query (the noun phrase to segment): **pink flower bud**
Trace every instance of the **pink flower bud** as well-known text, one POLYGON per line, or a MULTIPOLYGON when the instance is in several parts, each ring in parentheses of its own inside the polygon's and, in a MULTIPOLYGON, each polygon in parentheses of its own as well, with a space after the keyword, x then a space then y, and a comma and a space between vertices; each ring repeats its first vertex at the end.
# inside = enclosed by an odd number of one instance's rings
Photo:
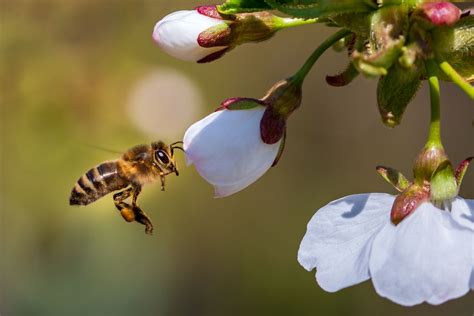
POLYGON ((227 23, 216 14, 210 14, 211 10, 206 6, 207 10, 201 9, 177 11, 166 16, 155 25, 153 33, 153 38, 160 48, 170 55, 179 59, 190 61, 198 61, 209 59, 209 56, 219 57, 229 48, 225 45, 219 46, 208 46, 204 47, 197 42, 200 34, 210 29, 218 28, 224 31, 227 29, 227 23))
POLYGON ((420 8, 423 16, 436 26, 451 25, 458 21, 461 15, 461 10, 453 4, 449 2, 431 2, 422 4, 420 8))

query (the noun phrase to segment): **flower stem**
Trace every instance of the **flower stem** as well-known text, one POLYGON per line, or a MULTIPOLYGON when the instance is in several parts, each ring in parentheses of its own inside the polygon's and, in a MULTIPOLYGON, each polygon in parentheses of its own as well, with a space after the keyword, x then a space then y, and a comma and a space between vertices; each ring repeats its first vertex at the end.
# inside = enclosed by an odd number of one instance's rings
POLYGON ((310 24, 318 23, 320 19, 315 18, 311 19, 307 19, 289 18, 280 18, 277 24, 278 29, 282 29, 290 27, 300 26, 310 24))
POLYGON ((451 80, 457 85, 472 99, 474 99, 474 87, 471 86, 470 83, 465 80, 447 61, 442 61, 439 63, 439 67, 449 78, 451 80))
POLYGON ((426 66, 428 77, 428 81, 430 90, 431 108, 431 113, 429 133, 428 139, 427 146, 431 146, 442 147, 441 137, 440 130, 440 94, 439 81, 436 75, 437 71, 437 66, 433 59, 428 59, 426 62, 426 66))
POLYGON ((339 40, 352 33, 349 30, 343 29, 332 35, 323 42, 310 56, 304 64, 292 78, 293 82, 300 85, 302 84, 306 76, 309 72, 315 63, 324 52, 339 40))

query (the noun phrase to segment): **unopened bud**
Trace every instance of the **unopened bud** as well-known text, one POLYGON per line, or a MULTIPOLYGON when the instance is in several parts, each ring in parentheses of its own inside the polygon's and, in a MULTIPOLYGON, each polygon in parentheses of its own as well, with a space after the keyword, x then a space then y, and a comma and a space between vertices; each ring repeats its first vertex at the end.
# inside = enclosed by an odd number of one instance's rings
POLYGON ((443 147, 442 146, 426 145, 419 154, 415 162, 414 168, 414 172, 415 182, 421 183, 425 181, 430 182, 431 178, 434 173, 443 162, 448 160, 448 157, 443 147))
POLYGON ((314 23, 314 19, 310 21, 298 19, 282 18, 265 11, 250 13, 243 13, 228 15, 221 15, 215 6, 200 6, 193 10, 177 11, 166 16, 156 24, 153 33, 153 39, 167 53, 182 60, 195 61, 201 63, 213 61, 238 45, 249 42, 257 42, 269 39, 280 29, 295 25, 314 23))
POLYGON ((430 2, 420 5, 413 15, 423 18, 432 24, 436 26, 451 25, 455 23, 459 20, 461 15, 461 11, 458 7, 453 4, 449 2, 430 2))

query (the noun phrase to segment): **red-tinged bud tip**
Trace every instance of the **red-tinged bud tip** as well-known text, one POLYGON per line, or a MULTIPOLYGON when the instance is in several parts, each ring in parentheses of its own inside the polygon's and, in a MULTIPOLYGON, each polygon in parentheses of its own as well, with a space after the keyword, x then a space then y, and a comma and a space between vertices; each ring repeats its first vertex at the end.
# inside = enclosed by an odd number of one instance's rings
POLYGON ((460 163, 460 164, 456 170, 455 175, 455 177, 458 187, 460 187, 464 176, 469 166, 469 165, 474 158, 474 157, 468 157, 460 163))
POLYGON ((429 186, 420 186, 413 184, 403 191, 395 200, 391 210, 391 220, 393 224, 397 225, 406 217, 416 210, 417 207, 424 202, 429 201, 430 195, 429 186))
POLYGON ((216 6, 214 5, 207 5, 203 6, 199 6, 195 8, 196 11, 201 14, 212 18, 218 19, 222 19, 222 18, 218 11, 216 6))
POLYGON ((458 7, 453 4, 449 2, 431 2, 422 4, 420 8, 425 18, 426 18, 433 24, 439 26, 447 25, 451 25, 458 21, 461 15, 461 11, 458 7))
POLYGON ((229 110, 245 110, 254 108, 258 106, 265 106, 265 104, 260 100, 251 98, 241 97, 232 97, 234 98, 229 98, 223 101, 220 105, 216 110, 217 111, 226 109, 229 110))

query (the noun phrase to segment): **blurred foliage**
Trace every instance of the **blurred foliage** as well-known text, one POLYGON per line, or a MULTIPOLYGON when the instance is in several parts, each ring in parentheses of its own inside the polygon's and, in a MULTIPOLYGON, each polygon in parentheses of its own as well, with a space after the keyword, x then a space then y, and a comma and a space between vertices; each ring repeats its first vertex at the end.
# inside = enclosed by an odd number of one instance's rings
MULTIPOLYGON (((255 184, 237 195, 219 200, 212 199, 212 188, 200 178, 193 168, 185 168, 183 158, 178 159, 182 170, 180 177, 170 179, 165 194, 154 184, 144 189, 141 205, 154 220, 156 232, 153 237, 145 236, 142 226, 123 222, 109 196, 83 209, 68 206, 68 196, 76 179, 91 166, 116 155, 91 148, 87 144, 121 150, 153 140, 129 121, 125 108, 131 87, 152 68, 159 66, 172 67, 189 76, 204 93, 208 106, 202 112, 211 111, 225 98, 235 96, 259 97, 275 82, 291 74, 331 30, 319 25, 284 31, 269 42, 240 47, 215 63, 203 65, 180 62, 167 56, 154 46, 151 35, 154 23, 170 11, 198 6, 195 1, 107 0, 0 0, 0 136, 1 164, 0 201, 0 314, 5 316, 48 315, 372 315, 467 315, 472 312, 472 294, 438 307, 424 305, 409 309, 400 307, 376 295, 369 282, 334 294, 323 292, 314 281, 314 272, 308 273, 297 264, 296 255, 306 224, 316 209, 333 199, 352 193, 376 191, 395 192, 374 172, 377 164, 392 165, 409 176, 413 159, 424 143, 429 107, 425 85, 405 115, 403 124, 395 130, 388 130, 379 121, 375 99, 375 82, 360 78, 345 88, 328 87, 323 80, 326 74, 335 72, 346 64, 344 56, 329 51, 316 66, 305 86, 302 108, 290 118, 286 150, 279 164, 255 184)), ((445 145, 455 164, 472 153, 472 104, 454 85, 444 83, 442 90, 445 145)), ((473 199, 474 185, 472 172, 467 173, 461 194, 473 199)), ((187 126, 176 125, 177 131, 183 133, 187 126)), ((159 106, 159 100, 149 100, 159 106)))

